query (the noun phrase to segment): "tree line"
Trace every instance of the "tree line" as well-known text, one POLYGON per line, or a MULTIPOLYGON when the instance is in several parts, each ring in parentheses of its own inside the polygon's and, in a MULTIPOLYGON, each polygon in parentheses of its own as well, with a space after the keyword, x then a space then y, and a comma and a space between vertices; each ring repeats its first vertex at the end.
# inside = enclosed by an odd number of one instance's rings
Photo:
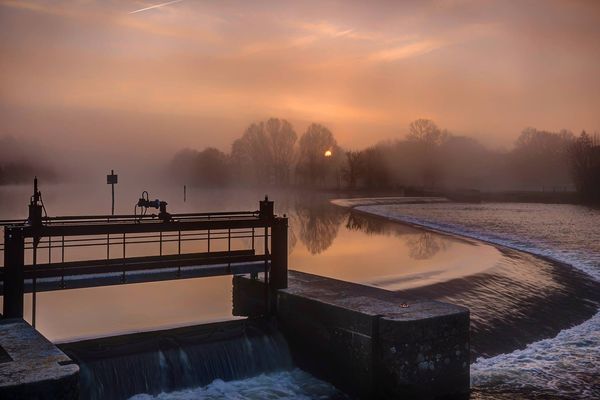
POLYGON ((11 136, 0 136, 0 185, 4 185, 28 183, 32 182, 34 176, 40 177, 44 180, 53 182, 57 180, 57 175, 54 169, 40 155, 40 150, 34 146, 23 143, 11 136))
POLYGON ((567 130, 553 132, 528 128, 521 132, 511 149, 503 150, 489 149, 473 138, 455 134, 440 128, 432 120, 418 119, 409 124, 407 136, 378 143, 363 149, 343 149, 327 127, 313 122, 299 137, 291 123, 283 119, 273 118, 249 125, 240 138, 233 142, 229 154, 211 147, 201 151, 188 149, 177 152, 170 164, 170 175, 185 183, 209 187, 233 186, 290 187, 362 190, 384 190, 397 189, 430 191, 472 189, 485 191, 526 190, 576 190, 587 200, 600 201, 600 141, 597 135, 589 135, 584 131, 578 136, 567 130))

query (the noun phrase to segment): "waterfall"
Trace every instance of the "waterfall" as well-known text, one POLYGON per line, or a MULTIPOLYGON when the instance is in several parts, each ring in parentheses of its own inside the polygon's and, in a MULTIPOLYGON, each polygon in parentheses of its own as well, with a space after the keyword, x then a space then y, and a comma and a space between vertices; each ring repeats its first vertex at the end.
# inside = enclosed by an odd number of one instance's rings
POLYGON ((81 369, 81 399, 126 399, 138 393, 155 394, 208 384, 217 378, 225 381, 245 378, 267 372, 293 368, 293 363, 284 337, 267 323, 246 321, 228 321, 228 322, 157 332, 137 334, 65 344, 60 347, 79 364, 81 369))

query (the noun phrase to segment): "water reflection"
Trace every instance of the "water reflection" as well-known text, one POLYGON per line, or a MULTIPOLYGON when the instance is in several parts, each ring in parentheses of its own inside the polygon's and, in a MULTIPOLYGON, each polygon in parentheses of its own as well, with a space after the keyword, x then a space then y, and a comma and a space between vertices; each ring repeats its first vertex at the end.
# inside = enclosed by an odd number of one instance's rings
POLYGON ((380 235, 382 234, 389 235, 390 233, 389 229, 385 229, 386 225, 379 219, 371 217, 367 217, 359 213, 353 212, 349 212, 346 224, 346 229, 356 231, 361 231, 369 235, 380 235))
POLYGON ((418 260, 428 259, 432 257, 440 251, 446 249, 448 245, 448 242, 440 239, 440 236, 428 231, 424 231, 421 233, 406 240, 406 242, 409 249, 409 254, 411 258, 418 260))
POLYGON ((303 244, 307 247, 311 254, 319 254, 328 249, 336 238, 346 212, 341 208, 334 206, 323 200, 309 197, 309 198, 298 199, 295 204, 295 217, 292 222, 298 231, 298 235, 303 244))
MULTIPOLYGON (((451 242, 444 237, 428 231, 423 231, 416 234, 408 235, 405 242, 409 250, 409 256, 416 260, 422 260, 431 258, 439 252, 445 250, 451 242)), ((409 234, 406 230, 401 229, 397 224, 391 224, 379 218, 355 212, 350 212, 345 226, 347 230, 356 231, 360 231, 368 235, 395 235, 396 237, 409 234)))

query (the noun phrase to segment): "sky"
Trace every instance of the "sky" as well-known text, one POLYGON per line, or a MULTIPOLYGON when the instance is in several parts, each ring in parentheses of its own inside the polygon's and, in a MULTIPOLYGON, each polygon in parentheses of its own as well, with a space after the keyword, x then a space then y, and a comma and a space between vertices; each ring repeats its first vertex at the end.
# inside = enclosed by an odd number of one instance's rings
POLYGON ((344 148, 361 148, 383 140, 404 137, 411 120, 427 117, 453 133, 472 136, 493 148, 509 148, 523 128, 530 126, 549 130, 600 131, 600 1, 499 1, 475 0, 399 1, 208 1, 202 0, 66 1, 0 0, 0 135, 10 135, 33 142, 67 157, 81 157, 81 163, 120 159, 122 164, 132 157, 145 162, 172 155, 177 149, 213 146, 225 151, 250 123, 272 117, 289 119, 300 135, 311 121, 327 125, 344 148))

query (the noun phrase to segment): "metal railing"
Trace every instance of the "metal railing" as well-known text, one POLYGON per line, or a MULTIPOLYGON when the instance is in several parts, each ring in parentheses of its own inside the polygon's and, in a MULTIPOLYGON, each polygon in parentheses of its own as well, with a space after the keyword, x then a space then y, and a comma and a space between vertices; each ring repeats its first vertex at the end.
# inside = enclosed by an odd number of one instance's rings
POLYGON ((29 290, 33 295, 33 307, 35 315, 35 292, 40 291, 145 281, 263 272, 268 286, 272 288, 287 288, 287 218, 273 215, 273 202, 265 198, 258 211, 170 214, 168 220, 160 219, 155 215, 96 215, 44 217, 38 222, 16 220, 0 221, 4 231, 4 243, 0 249, 5 266, 0 269, 4 298, 4 317, 23 317, 23 294, 29 290), (144 280, 137 276, 143 272, 144 280))

